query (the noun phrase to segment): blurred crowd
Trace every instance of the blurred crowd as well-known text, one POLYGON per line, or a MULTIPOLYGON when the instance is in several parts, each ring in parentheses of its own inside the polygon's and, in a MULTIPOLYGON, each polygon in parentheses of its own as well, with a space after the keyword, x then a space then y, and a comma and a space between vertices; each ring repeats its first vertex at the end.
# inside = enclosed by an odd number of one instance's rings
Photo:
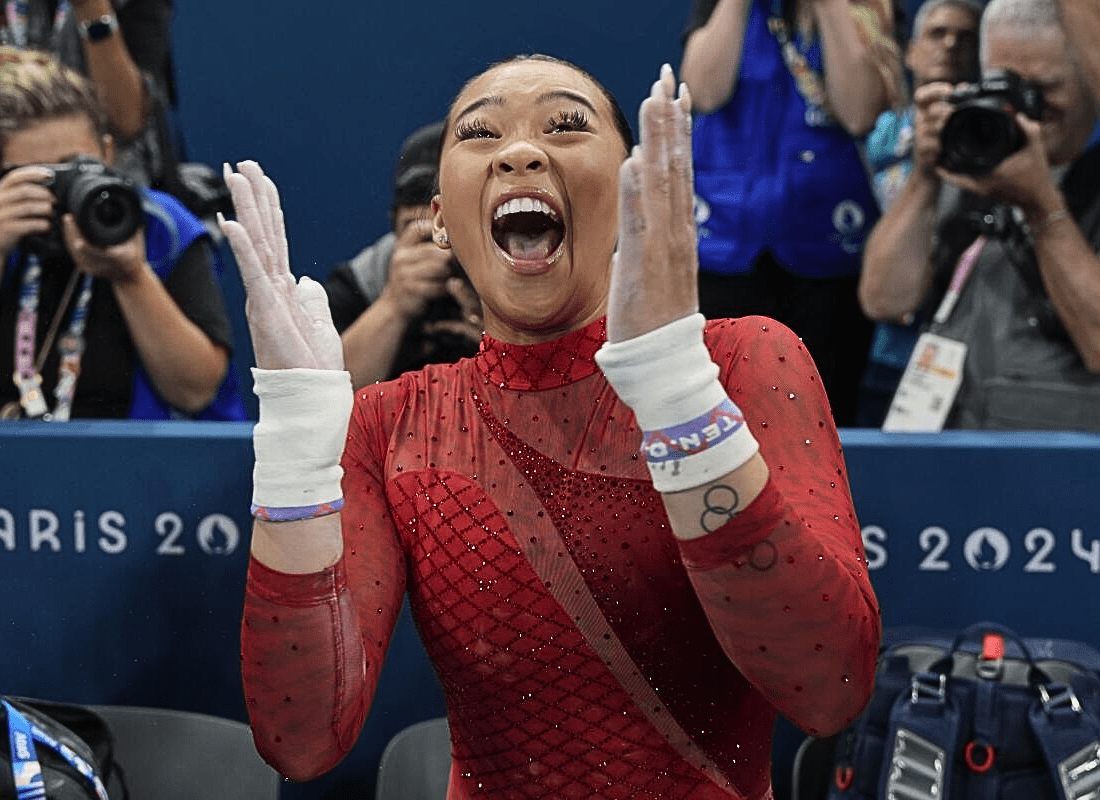
MULTIPOLYGON (((1083 72, 1091 66, 1065 33, 1094 25, 1087 4, 1039 0, 924 0, 911 16, 899 0, 693 0, 682 38, 681 76, 692 96, 700 309, 708 319, 763 314, 793 328, 815 360, 838 426, 933 432, 946 428, 1100 430, 1100 207, 1096 195, 1098 101, 1083 72)), ((176 115, 171 0, 15 0, 0 21, 0 344, 0 408, 3 419, 134 418, 245 419, 228 311, 219 288, 221 265, 214 214, 228 209, 218 177, 203 173, 198 191, 176 115)), ((441 121, 410 129, 394 166, 389 224, 357 254, 330 268, 325 285, 353 383, 360 386, 477 352, 481 331, 480 301, 451 252, 431 241, 430 204, 435 189, 441 121)))

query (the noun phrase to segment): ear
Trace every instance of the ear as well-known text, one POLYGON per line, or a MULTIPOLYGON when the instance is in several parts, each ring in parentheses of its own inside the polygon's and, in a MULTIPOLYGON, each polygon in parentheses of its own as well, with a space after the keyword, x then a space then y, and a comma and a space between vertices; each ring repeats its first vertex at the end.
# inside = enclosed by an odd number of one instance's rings
POLYGON ((437 246, 445 250, 451 249, 451 246, 443 217, 442 204, 442 195, 436 194, 431 201, 431 207, 433 227, 433 238, 437 246))

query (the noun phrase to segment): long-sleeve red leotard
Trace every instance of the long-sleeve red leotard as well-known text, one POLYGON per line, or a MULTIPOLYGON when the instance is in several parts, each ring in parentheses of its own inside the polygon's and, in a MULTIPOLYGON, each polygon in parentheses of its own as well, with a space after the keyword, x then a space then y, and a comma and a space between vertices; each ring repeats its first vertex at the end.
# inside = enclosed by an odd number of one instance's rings
POLYGON ((251 563, 241 644, 246 695, 258 748, 284 775, 302 780, 328 771, 350 749, 365 719, 404 592, 444 690, 454 745, 450 798, 631 798, 654 800, 768 797, 771 728, 778 711, 809 733, 831 733, 859 714, 871 691, 880 627, 839 442, 815 368, 797 337, 776 322, 753 317, 708 324, 706 339, 730 396, 744 413, 771 473, 763 494, 733 516, 728 492, 712 493, 706 523, 715 532, 693 541, 676 541, 639 453, 640 431, 593 361, 606 333, 603 320, 551 342, 521 347, 485 337, 478 357, 434 367, 359 392, 344 453, 344 557, 334 568, 308 576, 284 575, 251 563))

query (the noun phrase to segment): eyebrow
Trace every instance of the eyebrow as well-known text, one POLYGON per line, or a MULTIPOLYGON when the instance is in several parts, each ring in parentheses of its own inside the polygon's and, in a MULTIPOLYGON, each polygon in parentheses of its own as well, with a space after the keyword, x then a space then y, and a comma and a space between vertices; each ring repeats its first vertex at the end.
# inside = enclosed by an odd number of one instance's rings
POLYGON ((488 105, 503 106, 504 102, 503 98, 497 95, 490 95, 479 99, 469 104, 459 113, 455 117, 456 121, 478 109, 488 105))
MULTIPOLYGON (((556 100, 567 99, 587 107, 593 114, 599 114, 592 103, 582 95, 566 90, 552 90, 539 95, 536 99, 536 103, 540 104, 556 100)), ((488 95, 469 104, 455 116, 456 121, 484 106, 503 106, 505 102, 503 98, 498 95, 488 95)))
POLYGON ((573 101, 586 107, 594 114, 598 113, 596 109, 590 101, 582 95, 566 90, 555 90, 541 94, 536 100, 537 103, 542 103, 554 100, 568 99, 573 101))

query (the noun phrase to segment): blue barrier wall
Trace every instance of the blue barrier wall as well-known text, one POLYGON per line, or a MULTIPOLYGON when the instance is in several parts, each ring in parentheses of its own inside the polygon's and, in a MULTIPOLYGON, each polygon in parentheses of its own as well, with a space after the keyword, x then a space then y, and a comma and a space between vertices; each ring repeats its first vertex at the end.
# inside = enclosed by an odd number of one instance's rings
MULTIPOLYGON (((247 553, 252 454, 249 423, 74 422, 64 425, 33 423, 0 426, 0 463, 7 465, 0 495, 0 649, 0 691, 81 702, 162 705, 244 719, 238 660, 238 630, 247 553)), ((913 624, 954 627, 989 618, 1016 627, 1021 634, 1084 639, 1099 644, 1100 589, 1100 436, 1072 434, 985 434, 954 432, 932 437, 847 430, 842 435, 872 575, 887 625, 913 624)), ((284 798, 370 798, 381 748, 400 727, 443 712, 438 686, 406 613, 400 621, 371 716, 355 750, 342 765, 324 779, 285 789, 284 798)))

